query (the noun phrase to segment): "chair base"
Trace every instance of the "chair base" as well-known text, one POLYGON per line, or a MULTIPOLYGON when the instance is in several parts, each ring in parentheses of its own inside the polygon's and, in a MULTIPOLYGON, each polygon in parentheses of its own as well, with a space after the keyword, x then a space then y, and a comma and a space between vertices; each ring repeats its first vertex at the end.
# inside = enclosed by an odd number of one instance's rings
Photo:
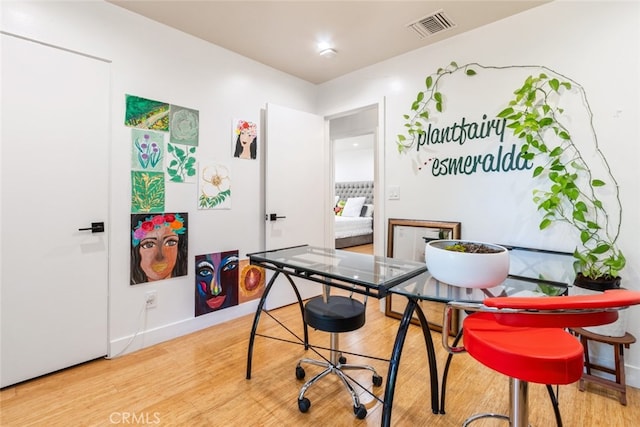
POLYGON ((311 386, 324 377, 330 374, 334 374, 340 379, 352 398, 354 413, 358 419, 362 419, 366 417, 367 411, 364 405, 360 403, 360 400, 355 390, 351 380, 347 377, 343 371, 350 370, 368 370, 373 373, 372 380, 374 386, 380 386, 382 383, 382 378, 371 365, 366 365, 341 363, 345 359, 341 356, 337 357, 332 356, 332 359, 338 359, 333 361, 322 361, 304 358, 299 361, 296 367, 296 379, 303 379, 305 376, 305 372, 301 365, 306 363, 317 366, 324 367, 325 369, 306 382, 302 387, 298 396, 298 407, 301 412, 307 412, 311 404, 310 400, 305 397, 305 393, 311 386))

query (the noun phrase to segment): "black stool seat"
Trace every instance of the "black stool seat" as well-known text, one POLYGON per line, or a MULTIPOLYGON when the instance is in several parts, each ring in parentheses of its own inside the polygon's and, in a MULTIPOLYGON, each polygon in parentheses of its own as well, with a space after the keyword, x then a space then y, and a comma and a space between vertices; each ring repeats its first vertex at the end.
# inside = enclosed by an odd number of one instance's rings
POLYGON ((322 331, 339 333, 357 330, 365 324, 365 305, 360 301, 344 296, 329 296, 326 304, 322 295, 309 299, 304 308, 304 320, 309 326, 322 331))

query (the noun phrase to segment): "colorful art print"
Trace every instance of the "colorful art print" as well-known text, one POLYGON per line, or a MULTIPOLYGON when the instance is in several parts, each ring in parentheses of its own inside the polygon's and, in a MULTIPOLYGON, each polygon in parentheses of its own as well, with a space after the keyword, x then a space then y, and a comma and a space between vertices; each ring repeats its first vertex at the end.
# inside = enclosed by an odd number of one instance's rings
POLYGON ((167 146, 166 167, 167 181, 175 183, 192 183, 196 181, 197 170, 196 147, 190 146, 178 145, 169 143, 167 146))
POLYGON ((125 126, 162 131, 169 131, 169 104, 162 102, 126 94, 125 126))
POLYGON ((170 138, 169 142, 179 144, 194 146, 198 146, 199 140, 199 112, 200 111, 174 105, 170 105, 169 123, 170 121, 169 132, 170 138))
POLYGON ((238 286, 239 292, 239 302, 240 304, 251 300, 260 298, 264 292, 265 288, 265 281, 266 273, 264 268, 250 264, 248 259, 240 260, 240 270, 238 286))
POLYGON ((160 172, 131 171, 131 180, 132 184, 131 199, 131 213, 158 213, 164 211, 165 199, 165 182, 164 173, 160 172))
POLYGON ((208 313, 229 307, 234 306, 238 304, 238 269, 239 265, 238 250, 229 251, 195 256, 195 317, 208 313))
POLYGON ((132 170, 146 170, 162 172, 164 151, 164 135, 163 133, 139 129, 132 129, 132 153, 131 166, 132 170))
POLYGON ((187 275, 188 269, 188 213, 163 213, 155 215, 137 214, 131 214, 131 246, 130 281, 131 285, 156 281, 187 275))
POLYGON ((199 164, 200 168, 198 183, 198 209, 231 209, 231 180, 229 167, 211 160, 201 160, 199 164))
POLYGON ((258 129, 256 124, 252 122, 240 119, 235 119, 233 122, 233 142, 234 146, 233 151, 234 158, 247 159, 256 159, 257 155, 257 141, 258 129))

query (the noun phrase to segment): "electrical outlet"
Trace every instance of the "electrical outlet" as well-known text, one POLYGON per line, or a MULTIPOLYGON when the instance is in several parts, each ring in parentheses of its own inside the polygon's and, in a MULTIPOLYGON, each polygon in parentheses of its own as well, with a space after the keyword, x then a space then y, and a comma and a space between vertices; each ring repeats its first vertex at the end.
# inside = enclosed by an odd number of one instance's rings
POLYGON ((155 308, 157 305, 157 292, 156 290, 152 290, 145 293, 146 309, 155 308))

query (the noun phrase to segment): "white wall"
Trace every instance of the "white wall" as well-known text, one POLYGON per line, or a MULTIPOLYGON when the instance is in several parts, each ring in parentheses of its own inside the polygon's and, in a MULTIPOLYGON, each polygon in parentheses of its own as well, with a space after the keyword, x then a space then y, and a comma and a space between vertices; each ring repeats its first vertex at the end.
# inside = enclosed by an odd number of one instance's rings
MULTIPOLYGON (((543 65, 560 72, 583 85, 595 116, 594 122, 600 145, 618 180, 624 210, 620 245, 628 261, 626 269, 622 272, 624 286, 640 290, 640 200, 637 193, 640 186, 639 153, 640 47, 640 5, 636 2, 573 2, 557 1, 421 49, 389 60, 321 85, 319 95, 319 112, 328 114, 368 102, 373 97, 385 97, 386 107, 385 158, 385 185, 399 185, 401 197, 399 201, 386 201, 386 217, 461 221, 463 238, 572 250, 574 244, 563 234, 540 232, 537 227, 538 217, 530 197, 529 173, 482 175, 436 179, 428 173, 416 170, 415 155, 399 155, 395 143, 397 134, 404 133, 402 114, 408 114, 418 92, 425 89, 425 77, 455 60, 459 65, 475 62, 485 65, 543 65)), ((465 82, 459 80, 445 86, 447 98, 452 104, 446 123, 463 114, 476 119, 484 112, 494 114, 501 110, 485 111, 489 107, 498 108, 496 100, 508 96, 522 79, 508 80, 482 77, 485 97, 478 97, 465 82)), ((640 386, 640 345, 631 346, 626 359, 629 384, 640 386)), ((640 338, 640 308, 631 309, 628 331, 640 338)))
POLYGON ((72 2, 12 2, 2 1, 2 30, 112 61, 111 104, 111 173, 110 218, 107 225, 110 242, 109 286, 110 290, 110 354, 118 354, 137 330, 142 330, 128 351, 255 311, 255 302, 194 318, 194 267, 190 261, 188 276, 153 283, 129 286, 130 210, 130 128, 123 126, 126 93, 200 110, 200 143, 197 155, 231 164, 233 190, 231 210, 200 211, 196 209, 196 186, 187 184, 166 185, 166 212, 189 212, 189 256, 236 249, 242 254, 262 249, 264 232, 262 182, 262 153, 257 161, 233 159, 231 149, 231 123, 233 118, 248 118, 260 121, 262 108, 269 102, 305 111, 313 111, 316 89, 313 85, 102 1, 72 2), (145 292, 152 289, 158 292, 157 308, 149 310, 139 319, 145 292))
POLYGON ((347 138, 341 138, 334 140, 334 178, 335 182, 365 181, 374 181, 374 140, 375 136, 371 134, 347 138))

